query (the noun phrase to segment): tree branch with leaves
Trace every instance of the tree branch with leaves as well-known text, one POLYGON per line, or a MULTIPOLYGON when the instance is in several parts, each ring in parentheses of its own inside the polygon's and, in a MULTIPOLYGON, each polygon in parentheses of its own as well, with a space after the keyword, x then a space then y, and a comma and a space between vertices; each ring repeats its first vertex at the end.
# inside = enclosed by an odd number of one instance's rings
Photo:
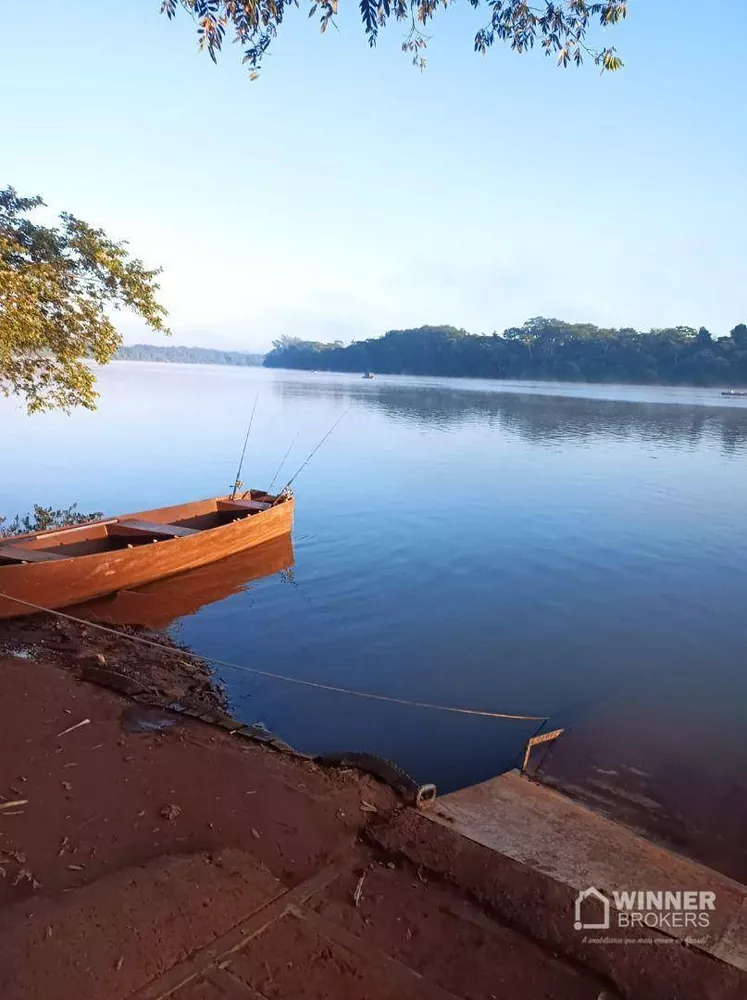
POLYGON ((25 398, 29 412, 59 408, 67 411, 76 406, 96 408, 95 376, 85 361, 91 358, 102 364, 111 360, 122 341, 108 313, 110 309, 131 309, 154 331, 168 333, 165 323, 166 311, 156 300, 158 270, 148 270, 141 261, 131 257, 124 242, 114 242, 102 231, 68 213, 61 213, 57 227, 39 225, 29 217, 45 203, 37 196, 24 199, 11 187, 0 191, 0 391, 5 395, 17 394, 25 398))
MULTIPOLYGON (((555 57, 560 66, 581 65, 588 56, 604 71, 615 71, 624 65, 613 47, 595 44, 590 37, 595 31, 616 25, 627 16, 627 0, 538 0, 534 4, 519 0, 468 0, 473 9, 487 9, 490 18, 475 35, 473 43, 476 52, 483 54, 497 41, 505 43, 518 53, 528 52, 538 42, 546 55, 555 57)), ((200 48, 206 50, 215 62, 229 31, 244 50, 243 63, 248 64, 252 78, 256 77, 264 56, 275 38, 289 8, 301 6, 300 0, 162 0, 161 11, 172 20, 181 8, 192 16, 196 23, 200 48)), ((453 4, 454 0, 359 0, 359 9, 364 31, 372 48, 376 44, 380 30, 392 21, 410 25, 401 47, 421 69, 425 66, 424 51, 427 45, 426 28, 439 12, 453 4)), ((308 17, 319 17, 320 28, 323 33, 338 12, 338 0, 308 0, 308 17)))

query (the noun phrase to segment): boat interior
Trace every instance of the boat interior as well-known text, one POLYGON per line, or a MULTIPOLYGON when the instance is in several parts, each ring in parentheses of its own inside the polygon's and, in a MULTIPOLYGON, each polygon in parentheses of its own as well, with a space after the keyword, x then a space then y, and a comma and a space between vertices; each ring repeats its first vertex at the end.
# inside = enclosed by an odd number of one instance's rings
POLYGON ((217 498, 84 524, 32 534, 11 537, 6 542, 0 541, 0 566, 49 561, 139 546, 188 536, 254 516, 271 507, 276 500, 282 499, 258 490, 249 490, 234 498, 217 498))

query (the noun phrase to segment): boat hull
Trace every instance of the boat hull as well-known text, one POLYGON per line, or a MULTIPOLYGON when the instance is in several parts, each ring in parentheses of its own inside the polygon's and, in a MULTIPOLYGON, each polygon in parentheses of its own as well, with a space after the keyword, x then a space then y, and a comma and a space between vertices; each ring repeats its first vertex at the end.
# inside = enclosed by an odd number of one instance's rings
POLYGON ((193 503, 102 520, 73 528, 3 539, 2 543, 25 551, 57 554, 53 561, 28 562, 0 566, 0 619, 35 613, 35 609, 18 604, 13 597, 45 609, 58 609, 165 578, 211 563, 262 544, 292 531, 293 500, 290 496, 267 509, 210 527, 210 518, 230 517, 232 512, 220 509, 230 503, 230 497, 220 497, 193 503), (185 536, 144 541, 141 528, 127 534, 127 521, 174 527, 180 523, 199 524, 201 520, 209 522, 205 528, 189 528, 185 536), (114 536, 121 548, 86 553, 86 548, 100 546, 114 536))
POLYGON ((111 594, 67 608, 67 613, 86 619, 117 625, 138 625, 154 629, 164 629, 178 619, 196 614, 202 608, 250 589, 253 582, 291 568, 294 557, 291 533, 286 533, 246 550, 232 554, 218 561, 162 579, 151 581, 133 590, 123 588, 111 594))

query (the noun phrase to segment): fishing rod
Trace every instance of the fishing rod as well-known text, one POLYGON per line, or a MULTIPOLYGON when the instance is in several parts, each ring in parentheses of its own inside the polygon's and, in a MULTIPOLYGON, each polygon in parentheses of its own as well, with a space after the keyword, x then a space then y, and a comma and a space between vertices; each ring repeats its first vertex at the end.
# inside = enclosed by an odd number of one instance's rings
POLYGON ((304 461, 294 474, 288 481, 278 495, 278 499, 289 490, 290 486, 311 460, 349 411, 347 409, 339 416, 319 442, 312 450, 304 461))
POLYGON ((259 392, 255 399, 246 434, 234 484, 231 495, 231 499, 235 499, 236 493, 242 484, 240 478, 244 459, 251 430, 258 402, 259 392))
POLYGON ((273 486, 300 434, 299 430, 296 434, 286 452, 267 489, 268 494, 271 493, 273 486))

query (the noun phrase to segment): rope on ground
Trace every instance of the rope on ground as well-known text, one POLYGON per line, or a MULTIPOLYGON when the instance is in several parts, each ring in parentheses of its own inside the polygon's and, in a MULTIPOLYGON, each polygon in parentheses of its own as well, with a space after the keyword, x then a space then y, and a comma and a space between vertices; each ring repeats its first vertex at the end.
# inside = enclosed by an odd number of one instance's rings
MULTIPOLYGON (((434 710, 458 714, 515 721, 531 721, 545 723, 549 719, 544 716, 501 713, 443 705, 361 691, 282 674, 197 654, 192 654, 199 658, 215 665, 263 677, 339 694, 411 707, 434 710)), ((56 610, 47 608, 19 598, 0 592, 0 597, 17 603, 37 611, 42 612, 111 634, 119 638, 181 656, 188 655, 184 650, 137 636, 56 610)))

